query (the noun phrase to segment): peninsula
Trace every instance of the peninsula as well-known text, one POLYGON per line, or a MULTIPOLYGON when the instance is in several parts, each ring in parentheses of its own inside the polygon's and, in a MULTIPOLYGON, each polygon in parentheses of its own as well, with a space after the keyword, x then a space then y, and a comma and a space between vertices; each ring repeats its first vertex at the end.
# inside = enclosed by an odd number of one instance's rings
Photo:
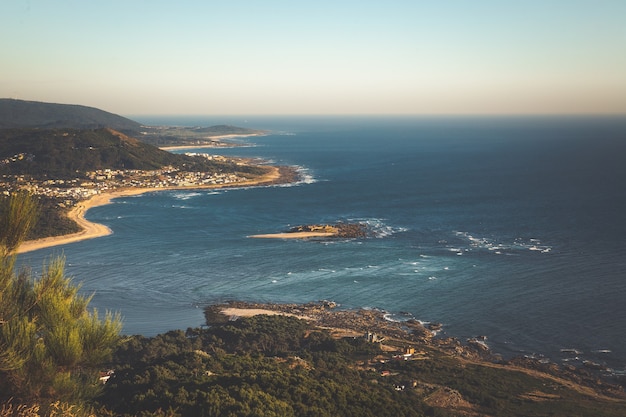
POLYGON ((388 320, 384 311, 373 309, 345 310, 330 300, 303 304, 282 304, 243 302, 230 302, 208 306, 205 312, 207 326, 171 332, 151 338, 136 336, 126 339, 112 363, 114 374, 106 384, 102 404, 112 408, 116 415, 137 415, 143 411, 175 409, 182 415, 200 415, 209 408, 213 415, 252 415, 231 410, 271 410, 263 415, 305 416, 459 416, 557 416, 588 415, 608 417, 623 416, 626 398, 620 386, 601 380, 590 370, 569 368, 525 358, 504 359, 481 346, 435 335, 432 329, 409 317, 403 322, 388 320))

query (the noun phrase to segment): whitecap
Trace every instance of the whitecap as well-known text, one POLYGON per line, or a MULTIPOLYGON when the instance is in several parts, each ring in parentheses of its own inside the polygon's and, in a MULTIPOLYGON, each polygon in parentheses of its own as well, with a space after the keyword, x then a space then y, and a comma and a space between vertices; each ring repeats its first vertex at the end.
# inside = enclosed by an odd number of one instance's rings
POLYGON ((523 250, 527 250, 535 252, 546 253, 550 253, 552 249, 549 245, 542 244, 540 239, 534 238, 528 238, 528 239, 519 237, 514 239, 512 243, 502 242, 497 242, 490 238, 475 236, 468 232, 458 231, 454 231, 454 234, 459 237, 466 239, 470 249, 486 250, 498 255, 515 253, 518 253, 523 250))
POLYGON ((387 313, 383 315, 384 320, 397 323, 401 321, 400 320, 393 318, 393 314, 387 313))
POLYGON ((300 178, 297 182, 290 184, 284 184, 285 186, 289 186, 307 184, 311 184, 315 183, 319 181, 314 175, 309 168, 302 166, 295 166, 295 168, 298 173, 300 178))
POLYGON ((389 225, 385 223, 385 219, 379 218, 350 218, 347 222, 354 223, 358 223, 365 224, 368 230, 374 238, 383 238, 388 237, 397 233, 405 232, 409 230, 408 228, 399 226, 395 226, 389 225))
POLYGON ((196 192, 178 192, 172 194, 172 197, 179 200, 186 200, 202 195, 202 193, 196 192))
POLYGON ((583 354, 583 352, 577 349, 573 348, 563 348, 559 350, 563 353, 570 353, 578 355, 583 354))

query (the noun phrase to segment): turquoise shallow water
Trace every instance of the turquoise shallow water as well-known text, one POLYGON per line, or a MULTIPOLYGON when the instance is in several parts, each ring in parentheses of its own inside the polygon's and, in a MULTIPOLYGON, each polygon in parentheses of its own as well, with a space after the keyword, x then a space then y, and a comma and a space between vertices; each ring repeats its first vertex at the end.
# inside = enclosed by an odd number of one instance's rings
MULTIPOLYGON (((594 360, 623 370, 626 359, 626 263, 623 257, 625 242, 626 120, 622 118, 289 118, 227 119, 232 124, 272 130, 273 134, 244 141, 251 146, 219 151, 232 155, 261 157, 278 164, 296 165, 302 170, 303 182, 286 186, 208 191, 169 191, 113 200, 112 204, 90 210, 87 217, 110 227, 115 232, 111 236, 26 254, 21 259, 37 267, 52 253, 65 253, 69 273, 82 283, 84 292, 96 292, 92 304, 100 309, 119 310, 125 318, 125 332, 151 335, 175 328, 201 325, 203 305, 231 299, 271 302, 305 302, 328 298, 347 308, 364 307, 381 308, 393 314, 408 313, 421 320, 442 322, 446 334, 463 338, 486 334, 493 349, 506 355, 539 353, 555 360, 594 360), (251 239, 248 235, 281 231, 292 225, 355 220, 369 224, 374 236, 363 240, 310 241, 251 239), (575 349, 584 352, 575 359, 561 349, 575 349)), ((226 122, 222 119, 182 117, 139 120, 151 124, 209 125, 226 122)))

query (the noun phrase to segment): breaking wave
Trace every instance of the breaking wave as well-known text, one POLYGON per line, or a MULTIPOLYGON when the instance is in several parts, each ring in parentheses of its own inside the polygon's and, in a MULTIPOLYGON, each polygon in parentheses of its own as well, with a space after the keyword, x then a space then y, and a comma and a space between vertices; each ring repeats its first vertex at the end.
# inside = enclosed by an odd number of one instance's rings
POLYGON ((553 251, 552 246, 546 245, 536 238, 516 238, 511 242, 501 242, 494 239, 483 237, 478 237, 473 235, 468 232, 458 231, 453 232, 457 238, 467 243, 466 247, 447 246, 451 252, 456 252, 458 256, 466 252, 479 251, 487 251, 496 255, 511 254, 529 251, 543 254, 547 254, 553 251))

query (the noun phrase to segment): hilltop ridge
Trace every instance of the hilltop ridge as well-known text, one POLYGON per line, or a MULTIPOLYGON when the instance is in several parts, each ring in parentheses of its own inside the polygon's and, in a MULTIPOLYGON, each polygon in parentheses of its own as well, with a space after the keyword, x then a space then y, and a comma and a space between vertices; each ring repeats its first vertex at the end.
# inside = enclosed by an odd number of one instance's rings
POLYGON ((129 119, 97 108, 80 105, 49 103, 11 99, 0 99, 0 129, 13 128, 63 128, 92 129, 108 127, 125 133, 138 132, 142 124, 129 119))
POLYGON ((0 130, 11 129, 98 129, 109 128, 152 145, 162 147, 184 146, 189 147, 215 147, 236 146, 231 142, 227 142, 221 139, 230 139, 234 137, 256 136, 266 134, 266 131, 252 129, 223 124, 211 126, 147 126, 125 117, 96 108, 81 105, 49 103, 42 102, 0 98, 0 130))

